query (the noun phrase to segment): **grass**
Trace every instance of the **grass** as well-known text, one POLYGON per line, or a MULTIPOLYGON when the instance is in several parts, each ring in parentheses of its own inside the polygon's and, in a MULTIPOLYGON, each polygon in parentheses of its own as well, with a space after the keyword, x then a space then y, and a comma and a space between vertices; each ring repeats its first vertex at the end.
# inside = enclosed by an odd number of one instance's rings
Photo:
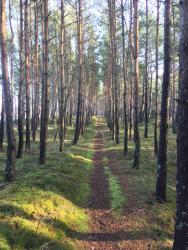
MULTIPOLYGON (((126 216, 127 224, 127 229, 133 232, 133 238, 138 239, 141 235, 155 242, 156 249, 171 249, 173 237, 175 210, 175 201, 176 139, 169 129, 168 152, 168 168, 167 201, 165 204, 156 204, 154 195, 156 182, 156 170, 157 168, 156 157, 153 152, 153 124, 150 124, 149 131, 149 138, 145 139, 143 135, 144 129, 142 125, 140 127, 141 141, 141 153, 140 170, 133 170, 134 145, 133 140, 129 140, 129 152, 126 158, 123 154, 123 146, 121 142, 118 146, 111 140, 111 136, 102 119, 95 119, 93 125, 89 127, 81 138, 78 146, 72 146, 71 142, 74 130, 69 126, 65 143, 64 153, 58 153, 58 140, 54 144, 54 137, 57 128, 53 126, 49 126, 49 138, 47 148, 47 160, 45 165, 41 166, 38 163, 38 152, 39 142, 31 143, 31 155, 26 155, 16 163, 16 181, 9 185, 4 186, 4 166, 6 157, 4 153, 0 153, 0 249, 11 249, 20 250, 29 249, 34 250, 41 249, 66 250, 83 249, 81 243, 76 239, 79 239, 79 234, 85 235, 89 230, 89 221, 90 219, 86 213, 85 206, 90 194, 89 178, 93 165, 93 146, 92 141, 96 131, 95 124, 99 122, 104 125, 105 157, 103 161, 107 178, 109 183, 109 189, 111 197, 111 208, 115 210, 114 216, 120 216, 125 204, 129 206, 131 199, 134 203, 134 209, 138 211, 147 211, 143 213, 130 213, 130 218, 126 216), (115 166, 120 170, 121 176, 129 183, 126 192, 118 175, 113 171, 108 163, 110 159, 112 152, 115 157, 115 166)), ((123 143, 123 129, 120 130, 120 139, 123 143)), ((119 243, 123 249, 120 241, 119 243)))
MULTIPOLYGON (((150 124, 149 129, 149 136, 146 140, 144 137, 144 127, 140 125, 141 145, 141 149, 140 170, 133 170, 134 145, 133 140, 129 141, 129 152, 127 156, 123 156, 123 129, 120 130, 120 138, 121 142, 118 146, 111 140, 111 136, 108 130, 103 131, 106 139, 105 144, 106 152, 114 152, 116 155, 116 164, 121 170, 122 175, 126 178, 129 188, 129 192, 133 198, 135 205, 134 205, 137 210, 144 209, 150 214, 150 220, 148 216, 137 219, 141 221, 132 225, 136 231, 138 227, 138 223, 143 224, 147 232, 148 236, 156 241, 157 249, 171 249, 173 239, 174 225, 176 196, 175 191, 176 191, 175 184, 176 162, 176 136, 172 134, 169 128, 168 141, 168 167, 167 190, 167 202, 163 204, 155 204, 155 187, 156 183, 157 161, 153 151, 153 124, 150 124)), ((126 202, 129 204, 129 198, 126 202)))
MULTIPOLYGON (((88 216, 86 215, 84 207, 90 193, 89 180, 89 175, 91 172, 93 164, 92 160, 93 156, 91 141, 95 133, 94 125, 87 129, 84 136, 82 136, 78 146, 71 146, 71 139, 73 135, 73 129, 69 127, 65 146, 64 153, 58 153, 58 143, 53 143, 53 138, 56 130, 51 126, 49 129, 49 136, 47 158, 46 164, 41 167, 38 163, 38 142, 32 144, 30 155, 25 155, 22 159, 17 161, 16 166, 16 179, 15 183, 9 185, 1 188, 0 195, 0 249, 14 249, 18 250, 29 249, 59 249, 63 250, 74 249, 80 249, 76 240, 74 234, 88 231, 88 216)), ((0 179, 2 184, 4 178, 3 174, 4 170, 5 154, 0 154, 0 179)))
POLYGON ((107 177, 108 181, 109 189, 111 197, 111 209, 114 211, 115 215, 121 215, 122 210, 124 205, 125 205, 126 199, 126 198, 122 190, 121 185, 120 185, 118 180, 116 176, 113 175, 111 171, 109 166, 108 165, 108 159, 106 158, 105 157, 103 161, 104 163, 105 169, 105 173, 107 177))

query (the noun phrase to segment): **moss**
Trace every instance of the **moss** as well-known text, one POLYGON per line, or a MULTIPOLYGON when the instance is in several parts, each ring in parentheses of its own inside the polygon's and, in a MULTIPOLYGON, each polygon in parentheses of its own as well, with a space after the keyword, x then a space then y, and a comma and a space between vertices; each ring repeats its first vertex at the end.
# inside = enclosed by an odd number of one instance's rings
POLYGON ((111 207, 115 212, 116 214, 120 214, 122 211, 124 204, 125 206, 126 198, 123 192, 120 184, 119 183, 118 179, 112 174, 110 169, 108 165, 108 161, 105 157, 104 161, 105 167, 105 172, 107 176, 109 185, 109 189, 111 198, 111 207))
MULTIPOLYGON (((155 196, 154 198, 156 183, 157 161, 153 148, 153 126, 151 122, 149 129, 149 136, 146 140, 144 137, 144 126, 140 124, 141 148, 140 167, 139 171, 133 169, 134 147, 133 137, 128 143, 129 151, 127 156, 123 156, 123 129, 120 130, 120 139, 121 143, 117 146, 111 139, 111 134, 107 131, 104 132, 105 138, 105 148, 106 152, 115 152, 116 156, 116 164, 121 170, 122 174, 124 174, 129 186, 128 188, 131 195, 135 197, 135 206, 138 210, 143 208, 151 214, 152 220, 148 220, 147 217, 143 218, 145 226, 148 229, 149 235, 157 241, 160 249, 170 249, 172 246, 174 226, 176 195, 175 177, 176 173, 176 135, 171 134, 173 133, 169 129, 168 140, 168 160, 167 197, 167 203, 159 205, 155 203, 155 196)), ((127 200, 128 204, 129 200, 127 200)))
MULTIPOLYGON (((92 143, 87 145, 88 140, 94 137, 95 129, 94 125, 90 128, 86 129, 85 135, 80 139, 79 145, 75 146, 71 146, 71 139, 73 135, 73 129, 69 128, 67 132, 67 138, 65 142, 65 148, 63 153, 58 153, 58 141, 54 144, 53 139, 56 129, 51 126, 49 132, 49 137, 47 159, 45 166, 38 165, 38 141, 32 144, 31 155, 25 155, 22 159, 17 161, 16 168, 17 173, 16 182, 3 188, 0 193, 0 249, 47 249, 45 248, 62 250, 75 249, 80 248, 74 236, 75 234, 88 231, 88 217, 85 211, 85 205, 90 193, 89 181, 89 177, 93 164, 92 157, 93 159, 92 143)), ((1 180, 3 181, 3 174, 5 158, 5 154, 0 154, 0 166, 1 180)))

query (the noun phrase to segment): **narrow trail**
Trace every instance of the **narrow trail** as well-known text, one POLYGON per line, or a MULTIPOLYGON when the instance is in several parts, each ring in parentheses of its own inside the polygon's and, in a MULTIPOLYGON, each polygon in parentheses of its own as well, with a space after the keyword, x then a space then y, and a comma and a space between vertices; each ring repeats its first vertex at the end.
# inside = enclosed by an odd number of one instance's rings
POLYGON ((142 214, 136 211, 132 200, 128 206, 125 206, 123 214, 120 216, 114 216, 110 206, 111 200, 108 185, 108 180, 104 168, 104 157, 108 158, 108 163, 113 173, 119 180, 125 194, 129 196, 132 194, 126 194, 127 186, 126 180, 120 171, 116 170, 118 167, 115 160, 117 155, 112 155, 108 152, 105 151, 103 134, 102 131, 103 128, 98 124, 96 135, 94 141, 94 147, 95 151, 94 156, 94 169, 91 178, 91 186, 92 192, 88 203, 88 207, 87 212, 91 219, 91 232, 81 236, 83 236, 81 240, 84 245, 84 250, 139 250, 156 249, 151 247, 151 242, 143 230, 143 228, 138 226, 138 231, 133 230, 133 224, 138 223, 141 218, 142 214))
POLYGON ((93 173, 91 177, 91 185, 92 191, 90 199, 88 204, 88 213, 92 219, 91 228, 92 232, 88 235, 88 239, 86 239, 85 246, 87 250, 105 250, 114 249, 112 250, 120 249, 118 246, 118 242, 123 234, 115 229, 117 223, 110 211, 110 196, 108 188, 108 182, 106 177, 103 163, 103 159, 105 155, 104 150, 104 145, 103 136, 101 132, 101 128, 102 127, 98 126, 96 136, 94 140, 94 147, 95 151, 94 158, 94 169, 93 173))

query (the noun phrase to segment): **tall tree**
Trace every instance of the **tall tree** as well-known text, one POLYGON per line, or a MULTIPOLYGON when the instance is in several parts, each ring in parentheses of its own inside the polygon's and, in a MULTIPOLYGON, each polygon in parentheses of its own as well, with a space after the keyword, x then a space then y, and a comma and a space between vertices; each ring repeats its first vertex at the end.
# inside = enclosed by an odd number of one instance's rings
POLYGON ((156 64, 156 71, 155 88, 155 114, 154 131, 154 152, 157 156, 158 148, 158 90, 159 72, 159 39, 159 6, 159 0, 157 0, 157 11, 156 28, 156 40, 155 45, 156 49, 155 53, 156 59, 155 65, 156 64))
POLYGON ((145 43, 146 41, 145 54, 145 79, 144 77, 145 81, 145 105, 144 110, 145 116, 144 114, 145 120, 145 127, 144 134, 145 138, 148 138, 148 47, 149 43, 148 45, 149 28, 149 21, 148 19, 149 15, 148 0, 146 0, 146 36, 145 43))
POLYGON ((28 0, 25 0, 25 14, 24 25, 25 43, 25 82, 26 104, 26 142, 25 144, 26 152, 29 152, 30 150, 30 71, 29 52, 29 39, 28 20, 28 0))
POLYGON ((128 151, 128 124, 127 107, 127 91, 126 74, 125 56, 125 22, 124 9, 124 5, 123 0, 121 0, 121 14, 122 36, 122 40, 123 58, 123 74, 124 92, 124 97, 123 101, 124 105, 124 154, 126 155, 128 151))
POLYGON ((162 202, 166 201, 166 186, 167 166, 167 126, 168 128, 167 119, 167 111, 168 101, 169 89, 170 81, 171 59, 171 34, 170 30, 171 26, 171 10, 172 4, 171 0, 165 0, 164 19, 164 69, 163 76, 162 93, 160 123, 160 136, 159 140, 158 161, 157 172, 156 195, 156 201, 158 202, 162 202))
POLYGON ((133 0, 134 16, 134 140, 135 146, 134 159, 134 163, 133 167, 137 169, 139 169, 140 157, 140 137, 139 132, 138 115, 139 95, 139 66, 138 59, 139 43, 139 39, 138 35, 139 31, 138 9, 138 0, 133 0))
POLYGON ((13 109, 11 91, 10 83, 8 73, 8 61, 6 43, 6 0, 0 0, 0 30, 1 52, 2 73, 3 85, 3 92, 5 100, 6 122, 7 140, 8 144, 7 151, 7 160, 5 170, 5 179, 7 182, 11 182, 15 180, 15 157, 16 149, 14 132, 13 123, 13 115, 12 113, 13 109))
POLYGON ((78 86, 78 98, 77 102, 76 121, 76 125, 75 132, 73 140, 73 144, 77 144, 80 134, 81 118, 81 114, 82 96, 82 91, 83 75, 84 71, 83 73, 83 0, 78 0, 77 17, 77 22, 78 40, 78 69, 79 73, 78 86))
POLYGON ((20 0, 20 36, 19 34, 20 42, 19 58, 20 66, 20 75, 19 84, 18 103, 18 134, 19 140, 17 154, 17 158, 21 158, 22 157, 23 149, 23 142, 24 144, 23 137, 23 121, 24 117, 23 110, 23 90, 24 72, 24 68, 23 49, 23 0, 20 0))
POLYGON ((39 43, 38 39, 39 41, 38 35, 39 37, 39 30, 38 11, 39 6, 36 0, 34 8, 34 30, 35 42, 34 61, 34 101, 33 116, 32 121, 33 119, 32 134, 33 141, 35 141, 36 137, 36 133, 38 125, 39 115, 39 43))
POLYGON ((41 120, 40 139, 40 151, 39 162, 40 164, 44 164, 46 160, 46 154, 47 140, 48 126, 49 106, 49 80, 48 75, 49 77, 48 70, 48 56, 49 51, 48 44, 49 40, 48 29, 48 20, 49 16, 48 9, 48 0, 44 0, 43 3, 43 70, 42 89, 41 112, 41 120))
POLYGON ((64 96, 65 84, 65 80, 64 61, 65 56, 64 45, 65 41, 64 37, 65 33, 65 28, 64 11, 65 13, 64 4, 64 0, 61 0, 61 33, 60 52, 60 87, 60 91, 59 110, 59 137, 60 141, 59 150, 61 153, 63 149, 64 135, 63 127, 64 121, 63 123, 64 117, 64 96))
POLYGON ((116 1, 114 0, 112 0, 112 30, 111 28, 112 34, 112 57, 112 78, 114 90, 114 117, 115 135, 115 140, 118 145, 119 143, 119 129, 118 104, 118 88, 117 69, 117 51, 116 26, 116 1))
POLYGON ((188 1, 181 1, 180 4, 180 27, 181 31, 180 36, 180 75, 179 88, 178 111, 178 123, 177 146, 177 215, 175 231, 173 250, 186 250, 188 247, 188 195, 187 197, 188 189, 188 139, 187 141, 188 135, 188 102, 187 104, 188 96, 188 52, 187 54, 188 48, 188 1))

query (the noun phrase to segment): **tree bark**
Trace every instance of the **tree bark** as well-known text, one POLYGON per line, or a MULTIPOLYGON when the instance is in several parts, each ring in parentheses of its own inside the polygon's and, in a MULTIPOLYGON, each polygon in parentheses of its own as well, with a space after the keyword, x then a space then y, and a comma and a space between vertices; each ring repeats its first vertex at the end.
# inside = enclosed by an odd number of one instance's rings
POLYGON ((23 0, 20 0, 20 47, 19 54, 20 72, 19 86, 18 101, 18 134, 19 140, 17 153, 17 157, 18 159, 22 158, 23 150, 23 143, 24 145, 23 136, 23 122, 24 118, 23 109, 23 89, 24 73, 24 69, 23 50, 23 0))
POLYGON ((139 126, 138 121, 139 115, 138 115, 139 95, 139 65, 138 61, 139 45, 139 41, 138 34, 139 30, 138 11, 138 0, 133 0, 134 14, 134 141, 135 145, 134 160, 133 168, 139 169, 140 157, 140 143, 139 126))
POLYGON ((34 25, 35 33, 34 32, 35 39, 35 43, 34 60, 34 102, 33 117, 33 121, 32 136, 34 142, 36 138, 36 133, 38 126, 39 108, 39 57, 39 52, 38 31, 38 5, 36 1, 35 6, 34 13, 35 21, 34 25))
POLYGON ((158 89, 159 71, 159 38, 159 8, 160 8, 159 4, 159 0, 157 0, 157 12, 156 29, 156 71, 155 88, 155 115, 154 132, 154 152, 157 156, 158 150, 158 89))
POLYGON ((126 76, 125 59, 125 25, 124 27, 125 23, 124 9, 124 5, 123 0, 121 0, 121 10, 122 32, 122 40, 123 58, 123 74, 124 92, 123 100, 124 108, 124 154, 127 155, 128 151, 128 124, 127 107, 127 89, 126 76))
POLYGON ((3 92, 5 100, 6 122, 7 140, 8 144, 7 151, 7 160, 5 170, 5 179, 7 182, 11 182, 15 180, 15 157, 16 149, 14 132, 13 123, 13 112, 12 114, 13 109, 11 92, 10 83, 8 75, 8 61, 6 45, 6 0, 0 0, 0 28, 1 50, 1 58, 2 68, 3 88, 3 92))
POLYGON ((40 151, 39 162, 40 164, 44 164, 46 160, 46 154, 47 140, 48 126, 49 106, 49 91, 48 72, 48 23, 48 0, 44 0, 43 3, 43 16, 44 14, 43 21, 43 27, 44 31, 43 38, 43 73, 42 92, 41 111, 41 121, 40 140, 40 151))
POLYGON ((144 115, 145 121, 144 119, 145 123, 144 136, 146 138, 148 138, 148 41, 149 31, 148 14, 149 11, 148 6, 148 0, 146 0, 146 39, 145 43, 146 41, 145 54, 145 100, 144 115))
POLYGON ((31 152, 30 151, 30 73, 29 56, 29 39, 28 22, 28 0, 25 0, 25 21, 24 25, 25 41, 25 80, 26 90, 25 88, 26 96, 26 141, 25 148, 27 153, 31 152))
POLYGON ((176 250, 186 250, 188 247, 188 193, 188 152, 188 122, 187 124, 188 118, 188 91, 187 93, 188 85, 188 24, 188 1, 183 0, 180 4, 180 38, 180 74, 179 89, 178 112, 178 122, 177 145, 177 206, 177 214, 173 249, 176 250))
POLYGON ((165 4, 164 17, 165 17, 164 24, 164 71, 163 75, 162 96, 161 104, 160 127, 160 136, 159 141, 158 160, 157 175, 156 192, 156 201, 159 202, 165 202, 166 200, 166 186, 167 164, 167 125, 168 127, 167 120, 167 112, 168 100, 169 90, 170 80, 171 58, 171 41, 170 37, 171 31, 170 33, 171 19, 171 7, 172 3, 171 0, 165 0, 165 4))
POLYGON ((60 51, 61 55, 60 60, 60 94, 59 113, 59 141, 60 139, 59 151, 61 152, 63 151, 64 137, 64 98, 65 82, 65 78, 64 61, 65 57, 64 52, 65 54, 64 48, 65 38, 65 29, 64 12, 65 12, 64 7, 64 0, 61 0, 61 36, 60 51))
POLYGON ((79 139, 80 134, 80 130, 81 122, 80 124, 81 116, 82 97, 81 95, 82 93, 83 71, 83 19, 83 9, 82 11, 83 6, 83 2, 82 0, 78 0, 78 11, 77 15, 78 23, 77 21, 78 37, 78 54, 79 70, 78 89, 78 97, 77 104, 76 121, 76 125, 75 132, 73 140, 73 145, 76 145, 79 139))

